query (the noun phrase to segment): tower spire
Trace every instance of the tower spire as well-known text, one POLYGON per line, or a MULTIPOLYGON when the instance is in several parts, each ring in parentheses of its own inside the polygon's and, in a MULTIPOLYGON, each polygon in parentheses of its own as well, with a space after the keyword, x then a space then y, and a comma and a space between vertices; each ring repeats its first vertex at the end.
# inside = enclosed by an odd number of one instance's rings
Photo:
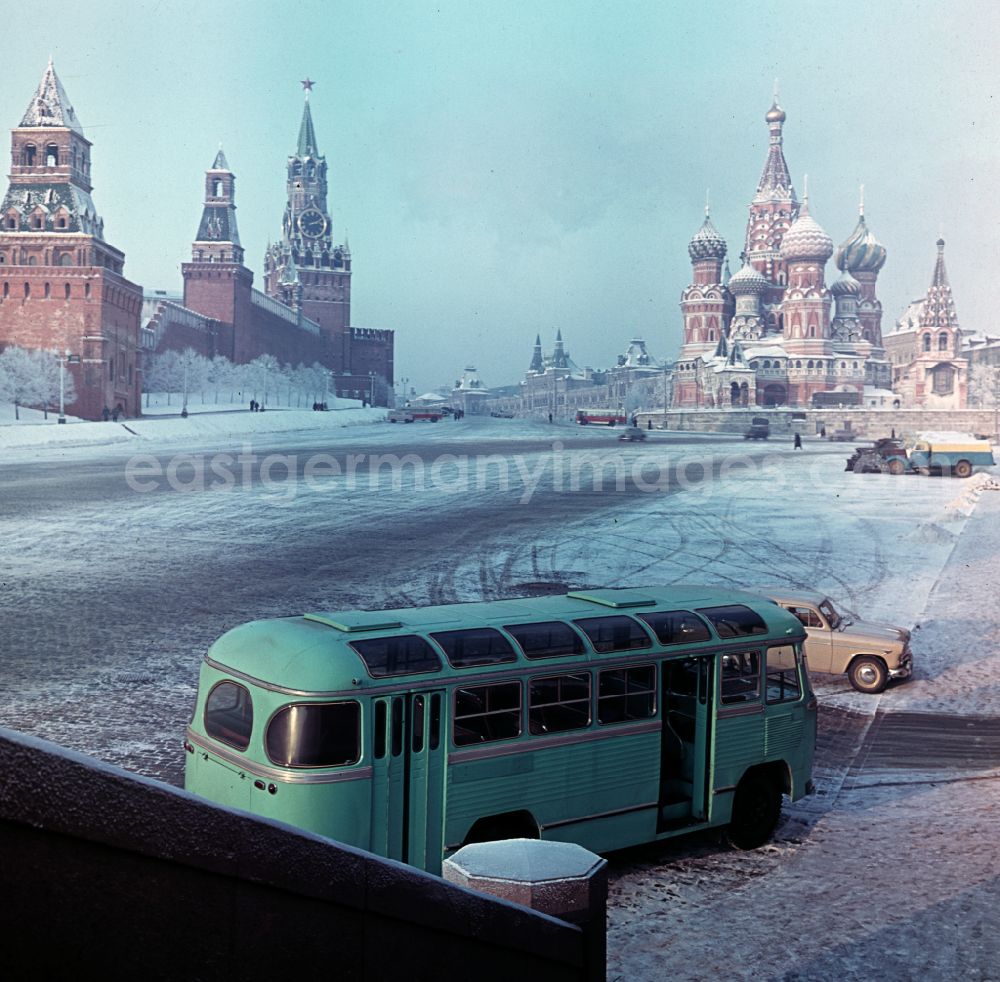
POLYGON ((791 200, 794 204, 795 198, 789 171, 783 153, 782 126, 786 119, 786 114, 779 104, 776 80, 773 102, 765 117, 770 133, 768 156, 758 184, 755 200, 791 200))
POLYGON ((313 156, 319 156, 317 141, 313 124, 307 89, 298 140, 297 153, 300 157, 313 156))

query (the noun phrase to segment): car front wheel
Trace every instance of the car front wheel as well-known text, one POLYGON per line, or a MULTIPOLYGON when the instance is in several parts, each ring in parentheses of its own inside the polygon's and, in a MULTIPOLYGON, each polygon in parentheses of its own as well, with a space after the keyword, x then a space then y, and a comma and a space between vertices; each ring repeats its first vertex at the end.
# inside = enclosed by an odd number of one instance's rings
POLYGON ((887 669, 883 661, 879 658, 872 656, 861 656, 853 660, 848 670, 848 677, 851 684, 857 691, 868 694, 876 694, 881 692, 885 689, 888 679, 887 669))

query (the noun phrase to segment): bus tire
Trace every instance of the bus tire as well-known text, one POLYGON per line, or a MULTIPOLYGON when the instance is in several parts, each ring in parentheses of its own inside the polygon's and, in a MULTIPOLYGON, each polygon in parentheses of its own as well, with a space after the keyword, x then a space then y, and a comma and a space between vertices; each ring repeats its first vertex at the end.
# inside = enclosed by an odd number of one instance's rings
POLYGON ((744 775, 735 791, 731 821, 728 830, 728 837, 731 843, 741 849, 754 849, 764 844, 771 836, 779 820, 781 804, 781 789, 773 777, 763 773, 752 771, 744 775))
POLYGON ((464 839, 463 845, 522 838, 531 839, 539 839, 540 835, 537 823, 527 811, 521 811, 481 818, 475 822, 464 839))
POLYGON ((968 478, 972 473, 972 466, 970 462, 966 460, 960 460, 955 464, 954 471, 954 476, 961 478, 968 478))
POLYGON ((856 657, 851 663, 847 672, 850 683, 857 691, 868 694, 876 694, 882 692, 887 685, 888 675, 885 664, 882 659, 875 656, 862 655, 856 657))

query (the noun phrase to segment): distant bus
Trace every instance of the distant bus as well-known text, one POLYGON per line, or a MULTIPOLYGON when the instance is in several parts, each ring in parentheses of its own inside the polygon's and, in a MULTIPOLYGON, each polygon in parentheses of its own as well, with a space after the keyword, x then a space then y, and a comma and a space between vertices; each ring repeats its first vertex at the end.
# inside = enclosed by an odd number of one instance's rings
POLYGON ((575 419, 576 423, 583 425, 602 425, 613 426, 617 424, 623 424, 627 423, 627 417, 623 410, 605 409, 577 409, 575 419))
POLYGON ((818 708, 803 663, 804 628, 795 616, 757 595, 717 588, 659 587, 647 589, 597 589, 549 597, 390 610, 320 613, 251 622, 225 633, 204 656, 193 718, 187 730, 185 788, 217 802, 281 821, 437 873, 444 857, 468 842, 524 837, 572 841, 599 852, 727 825, 732 842, 748 849, 766 841, 779 819, 782 793, 795 800, 810 792, 818 708))
POLYGON ((813 408, 830 408, 854 406, 860 406, 862 402, 862 393, 857 391, 822 391, 813 393, 811 401, 813 408))

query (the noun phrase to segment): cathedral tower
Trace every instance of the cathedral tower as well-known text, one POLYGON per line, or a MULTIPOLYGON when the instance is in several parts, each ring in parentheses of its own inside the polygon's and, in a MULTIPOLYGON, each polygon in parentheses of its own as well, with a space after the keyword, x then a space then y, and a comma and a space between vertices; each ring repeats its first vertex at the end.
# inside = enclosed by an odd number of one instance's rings
POLYGON ((303 314, 320 324, 329 354, 328 364, 337 373, 352 371, 350 323, 351 258, 348 243, 336 244, 333 239, 332 224, 327 202, 328 188, 326 159, 320 152, 311 113, 309 97, 313 82, 305 79, 305 100, 296 150, 287 160, 286 200, 280 241, 270 246, 265 255, 265 293, 293 307, 299 300, 303 314))
POLYGON ((10 182, 0 210, 0 348, 8 345, 68 352, 78 398, 69 408, 70 413, 99 420, 104 408, 120 407, 129 415, 139 415, 141 363, 139 320, 142 303, 142 289, 124 278, 124 253, 105 242, 103 224, 91 197, 91 146, 50 60, 19 126, 12 131, 10 182))
POLYGON ((786 281, 785 264, 781 254, 782 238, 798 215, 799 207, 783 152, 783 126, 787 113, 780 107, 776 88, 772 105, 765 117, 769 131, 768 153, 750 209, 744 249, 750 264, 772 284, 763 297, 763 302, 768 310, 767 329, 772 332, 777 331, 777 320, 773 308, 780 304, 786 281))

